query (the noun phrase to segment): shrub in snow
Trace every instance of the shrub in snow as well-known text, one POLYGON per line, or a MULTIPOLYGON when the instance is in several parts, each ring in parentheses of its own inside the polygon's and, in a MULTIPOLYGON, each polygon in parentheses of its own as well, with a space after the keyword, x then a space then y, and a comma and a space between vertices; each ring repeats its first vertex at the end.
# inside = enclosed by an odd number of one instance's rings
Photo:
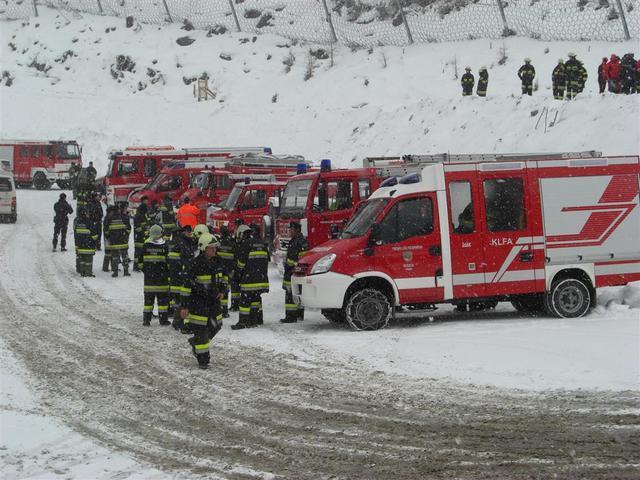
POLYGON ((246 10, 245 9, 244 16, 245 18, 252 19, 260 17, 262 15, 262 11, 254 8, 250 8, 246 10))
POLYGON ((218 24, 208 28, 207 31, 206 35, 207 37, 211 37, 214 35, 219 35, 223 34, 227 32, 227 27, 218 24))
POLYGON ((282 62, 285 66, 285 73, 289 73, 290 72, 292 67, 295 62, 295 57, 291 50, 289 53, 286 57, 285 56, 282 62))
POLYGON ((310 54, 309 54, 307 58, 307 62, 304 76, 304 80, 306 81, 313 77, 313 72, 316 66, 315 64, 316 60, 315 57, 310 54))
POLYGON ((274 25, 270 22, 273 18, 272 14, 268 13, 264 13, 260 18, 256 25, 256 28, 263 28, 268 26, 272 26, 274 25))
POLYGON ((273 102, 271 103, 277 103, 278 98, 278 94, 276 92, 272 97, 271 101, 273 102))
POLYGON ((125 55, 117 55, 115 63, 111 65, 111 74, 114 79, 118 80, 124 77, 124 72, 134 72, 135 66, 135 62, 129 56, 125 55))
POLYGON ((230 54, 226 53, 220 53, 219 58, 220 58, 226 61, 230 61, 232 60, 232 56, 230 54))
POLYGON ((314 57, 319 60, 329 59, 329 53, 325 50, 322 48, 319 48, 315 49, 310 49, 309 51, 310 55, 314 57))
POLYGON ((38 63, 37 58, 33 60, 32 61, 28 66, 37 70, 38 71, 46 74, 52 67, 48 65, 45 63, 38 63))
POLYGON ((184 19, 183 21, 183 25, 180 28, 187 31, 190 31, 195 29, 194 25, 188 19, 184 19))
POLYGON ((8 87, 12 86, 13 83, 15 79, 11 74, 9 71, 3 71, 0 77, 0 84, 5 86, 8 87))

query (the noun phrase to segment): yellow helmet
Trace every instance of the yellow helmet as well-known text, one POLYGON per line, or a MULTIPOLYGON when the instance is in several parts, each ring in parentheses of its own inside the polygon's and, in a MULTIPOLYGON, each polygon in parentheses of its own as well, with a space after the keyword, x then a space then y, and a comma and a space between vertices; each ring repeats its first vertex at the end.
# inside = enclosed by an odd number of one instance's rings
POLYGON ((202 235, 205 234, 209 234, 209 231, 207 226, 203 224, 199 224, 197 225, 196 225, 192 233, 192 237, 198 238, 202 235))

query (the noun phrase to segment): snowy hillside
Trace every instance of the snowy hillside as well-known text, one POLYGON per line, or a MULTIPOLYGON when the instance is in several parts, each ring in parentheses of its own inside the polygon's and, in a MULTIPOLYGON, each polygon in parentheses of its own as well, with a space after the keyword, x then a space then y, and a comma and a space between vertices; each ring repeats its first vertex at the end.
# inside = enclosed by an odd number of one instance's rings
POLYGON ((333 59, 317 60, 308 53, 315 47, 272 36, 232 34, 206 36, 206 31, 185 31, 176 26, 137 25, 135 29, 125 29, 124 19, 67 13, 65 18, 51 10, 43 10, 38 20, 2 22, 0 63, 13 79, 11 87, 0 85, 2 135, 20 138, 76 138, 84 145, 85 156, 104 169, 107 150, 133 144, 172 144, 178 146, 270 145, 278 153, 300 153, 314 160, 327 157, 346 167, 355 159, 371 155, 435 152, 511 152, 597 149, 610 154, 638 153, 640 138, 640 97, 598 95, 595 71, 602 56, 637 49, 637 43, 561 43, 512 38, 503 41, 478 40, 447 44, 427 44, 354 51, 341 47, 333 52, 333 59), (552 100, 550 70, 571 50, 587 65, 590 74, 586 92, 571 104, 552 100), (475 71, 486 64, 490 77, 488 98, 462 98, 458 79, 454 76, 461 75, 467 64, 475 71), (539 88, 532 98, 522 98, 516 73, 525 56, 530 56, 538 72, 539 88), (206 72, 218 94, 217 100, 198 104, 192 96, 192 85, 184 84, 206 72), (116 71, 117 55, 128 55, 135 64, 130 71, 116 71), (186 35, 195 40, 190 46, 180 47, 175 40, 186 35), (500 66, 501 49, 506 49, 507 60, 500 66))

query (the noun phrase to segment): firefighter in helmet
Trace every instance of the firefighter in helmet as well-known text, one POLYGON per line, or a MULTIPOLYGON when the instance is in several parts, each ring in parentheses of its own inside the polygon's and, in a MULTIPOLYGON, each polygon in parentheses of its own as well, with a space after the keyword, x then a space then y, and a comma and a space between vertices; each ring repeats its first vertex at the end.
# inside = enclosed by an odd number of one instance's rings
POLYGON ((299 223, 292 221, 289 226, 292 233, 292 237, 287 248, 285 264, 284 270, 283 287, 285 291, 285 317, 279 321, 283 323, 293 323, 304 320, 304 309, 293 301, 291 279, 294 268, 300 258, 304 256, 309 248, 306 239, 303 235, 301 226, 299 223))

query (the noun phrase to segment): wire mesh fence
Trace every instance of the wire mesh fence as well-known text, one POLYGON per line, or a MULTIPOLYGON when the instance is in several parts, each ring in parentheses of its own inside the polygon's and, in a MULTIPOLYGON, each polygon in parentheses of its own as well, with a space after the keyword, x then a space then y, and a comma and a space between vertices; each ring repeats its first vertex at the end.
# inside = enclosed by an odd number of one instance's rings
POLYGON ((544 40, 564 40, 579 41, 588 40, 617 41, 640 38, 640 0, 167 0, 0 0, 0 19, 18 19, 38 15, 38 7, 45 6, 91 14, 124 17, 131 16, 142 23, 189 22, 196 28, 255 33, 270 33, 293 39, 324 44, 335 42, 351 46, 405 45, 415 42, 455 41, 478 38, 496 38, 513 35, 529 37, 544 40))

